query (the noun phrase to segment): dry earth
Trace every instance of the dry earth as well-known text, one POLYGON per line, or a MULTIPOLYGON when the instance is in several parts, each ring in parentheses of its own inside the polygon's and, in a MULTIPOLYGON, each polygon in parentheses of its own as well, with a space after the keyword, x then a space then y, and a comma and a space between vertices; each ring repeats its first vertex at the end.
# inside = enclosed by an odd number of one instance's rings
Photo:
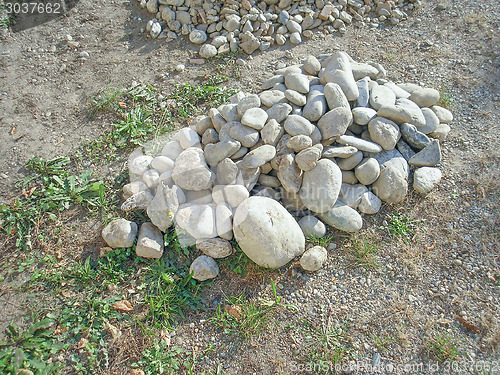
MULTIPOLYGON (((455 118, 443 151, 443 179, 437 190, 425 197, 414 194, 398 207, 386 207, 373 218, 368 218, 360 237, 378 243, 377 268, 355 267, 350 261, 352 243, 338 236, 326 267, 314 274, 303 273, 292 265, 286 269, 241 278, 224 269, 218 279, 204 289, 208 310, 189 314, 178 326, 172 341, 197 355, 211 345, 213 349, 206 360, 197 362, 193 373, 216 371, 218 363, 223 374, 272 374, 311 373, 305 368, 299 369, 296 364, 306 364, 312 351, 325 360, 311 342, 316 336, 298 328, 301 319, 309 320, 323 331, 338 324, 343 327, 352 361, 376 361, 380 352, 382 364, 402 365, 424 363, 424 367, 410 369, 409 373, 431 373, 436 360, 429 351, 429 342, 445 334, 457 344, 461 364, 477 364, 481 361, 496 361, 496 370, 485 372, 474 366, 452 368, 444 362, 440 363, 439 373, 499 373, 498 360, 500 352, 499 178, 500 92, 500 7, 496 1, 453 0, 445 3, 445 10, 437 10, 435 2, 425 1, 422 10, 397 27, 384 29, 349 27, 345 36, 315 34, 313 39, 292 49, 288 45, 248 58, 239 79, 230 80, 229 85, 257 92, 260 83, 270 76, 277 63, 295 64, 310 54, 318 55, 340 48, 361 61, 371 60, 381 62, 394 82, 414 82, 441 89, 455 118), (278 281, 278 293, 298 310, 282 308, 262 334, 243 341, 216 329, 206 321, 215 313, 217 303, 225 296, 246 292, 249 297, 268 292, 271 278, 278 281), (387 216, 396 211, 419 222, 413 239, 409 242, 390 237, 382 227, 387 216)), ((22 166, 32 156, 70 155, 83 142, 94 139, 109 127, 110 119, 99 117, 90 121, 87 110, 88 98, 107 87, 127 87, 133 80, 153 84, 160 92, 171 93, 175 82, 190 82, 213 71, 213 65, 188 65, 188 59, 196 56, 196 49, 183 38, 169 45, 148 39, 141 31, 149 15, 133 1, 90 1, 83 1, 65 17, 23 32, 2 36, 0 48, 0 131, 3 139, 0 144, 1 200, 6 201, 14 196, 13 183, 23 172, 22 166), (76 50, 66 47, 67 34, 81 44, 76 50), (184 62, 188 68, 182 73, 175 73, 174 66, 184 62), (88 51, 90 58, 79 58, 80 51, 88 51)), ((37 252, 63 250, 74 263, 104 246, 99 236, 102 224, 94 218, 79 217, 67 222, 59 240, 54 238, 37 252)), ((38 296, 18 288, 29 277, 21 275, 2 282, 0 300, 0 329, 18 320, 33 307, 38 296)), ((126 374, 131 358, 137 358, 142 339, 129 334, 130 353, 100 369, 101 374, 126 374)), ((23 257, 5 242, 1 258, 23 257)), ((361 370, 352 373, 370 373, 361 370)))

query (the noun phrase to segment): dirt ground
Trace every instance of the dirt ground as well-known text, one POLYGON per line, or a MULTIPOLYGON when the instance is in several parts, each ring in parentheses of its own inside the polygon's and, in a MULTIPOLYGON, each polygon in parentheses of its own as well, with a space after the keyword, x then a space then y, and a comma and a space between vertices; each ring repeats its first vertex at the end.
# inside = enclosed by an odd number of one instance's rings
MULTIPOLYGON (((172 340, 185 348, 213 345, 217 355, 197 367, 193 373, 214 370, 220 364, 224 374, 269 374, 312 373, 294 365, 306 362, 302 354, 311 349, 288 322, 304 318, 326 325, 325 315, 337 322, 348 322, 353 359, 370 361, 380 352, 383 363, 398 365, 409 363, 433 363, 425 349, 426 337, 444 331, 457 341, 462 358, 467 364, 498 360, 500 352, 500 267, 499 250, 500 94, 500 8, 496 1, 449 0, 444 10, 437 10, 435 1, 424 1, 424 8, 397 27, 379 29, 350 27, 345 35, 326 35, 316 32, 313 38, 298 46, 275 47, 252 58, 241 56, 248 63, 228 85, 257 93, 261 82, 271 76, 277 63, 295 64, 310 54, 317 55, 340 48, 357 60, 381 62, 394 82, 415 82, 439 89, 449 100, 449 107, 454 115, 451 132, 444 145, 442 166, 443 178, 437 190, 425 197, 412 194, 398 207, 386 207, 374 217, 366 219, 364 231, 379 243, 378 258, 384 271, 349 267, 348 248, 343 240, 330 252, 327 266, 315 274, 304 274, 291 267, 280 273, 278 291, 288 303, 298 306, 298 311, 285 310, 279 313, 265 332, 245 342, 236 342, 203 323, 216 309, 212 306, 207 311, 187 317, 172 340), (414 240, 409 244, 391 237, 379 229, 388 215, 396 210, 420 222, 414 240), (476 328, 471 330, 457 321, 456 316, 476 328), (387 344, 380 344, 381 337, 391 337, 387 344), (291 58, 284 55, 291 50, 291 58)), ((80 2, 67 16, 22 32, 2 35, 0 46, 0 195, 0 202, 10 200, 14 194, 13 183, 22 175, 24 163, 32 156, 49 158, 58 155, 69 155, 85 141, 96 139, 110 125, 100 117, 88 119, 88 99, 102 89, 126 87, 133 81, 150 83, 166 95, 173 90, 175 82, 189 82, 212 71, 212 65, 190 65, 188 59, 196 57, 197 48, 181 38, 170 44, 149 39, 141 32, 149 16, 135 1, 89 1, 80 2), (66 42, 68 34, 81 45, 75 49, 69 48, 66 42), (177 64, 186 64, 186 70, 178 74, 174 69, 177 64), (80 58, 81 51, 89 52, 89 58, 80 58)), ((2 330, 25 313, 30 296, 17 289, 22 279, 2 286, 0 326, 2 330)), ((77 254, 89 253, 103 246, 100 237, 101 223, 91 218, 73 231, 73 242, 65 244, 77 254)), ((224 273, 208 288, 207 296, 221 295, 239 289, 255 295, 269 287, 269 280, 224 279, 224 273)), ((102 373, 126 373, 126 366, 102 369, 102 373)), ((487 373, 469 367, 453 373, 487 373)), ((428 368, 413 373, 431 373, 428 368)), ((447 373, 446 367, 440 367, 439 373, 447 373)))

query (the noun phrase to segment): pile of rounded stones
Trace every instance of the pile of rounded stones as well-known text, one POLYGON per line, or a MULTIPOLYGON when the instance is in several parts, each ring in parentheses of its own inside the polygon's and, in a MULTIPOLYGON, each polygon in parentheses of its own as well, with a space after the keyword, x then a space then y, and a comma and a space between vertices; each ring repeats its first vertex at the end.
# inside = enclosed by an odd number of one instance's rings
MULTIPOLYGON (((299 255, 302 267, 309 271, 318 270, 326 260, 327 250, 318 246, 305 250, 305 236, 323 237, 327 233, 326 225, 345 232, 358 232, 363 226, 362 215, 377 214, 383 202, 398 203, 404 200, 412 177, 414 190, 422 194, 428 194, 441 180, 441 171, 436 167, 441 161, 440 143, 446 139, 453 118, 451 112, 435 104, 441 99, 437 90, 409 83, 397 84, 385 79, 385 71, 380 64, 355 62, 345 52, 337 52, 332 55, 308 56, 302 64, 278 70, 263 86, 260 95, 239 93, 230 98, 230 102, 210 110, 207 115, 197 118, 191 126, 180 130, 153 156, 135 154, 129 161, 131 182, 123 187, 125 201, 121 207, 124 211, 146 210, 151 222, 141 226, 135 252, 141 257, 160 258, 163 251, 163 232, 174 223, 179 233, 184 232, 183 244, 194 244, 204 254, 193 262, 191 269, 196 279, 203 280, 218 275, 218 267, 214 259, 229 256, 233 250, 229 240, 235 239, 243 252, 253 261, 263 267, 279 268, 299 255)), ((117 223, 111 223, 103 232, 104 239, 113 248, 117 232, 125 242, 119 246, 132 245, 137 231, 137 225, 122 219, 117 223)))
POLYGON ((154 38, 163 38, 169 42, 181 35, 189 35, 189 40, 195 44, 204 44, 200 49, 201 57, 208 58, 240 49, 249 55, 258 50, 267 50, 272 44, 284 45, 288 39, 293 44, 300 44, 303 38, 311 38, 313 34, 312 29, 318 28, 326 34, 337 32, 344 33, 349 24, 356 22, 361 26, 366 25, 376 27, 385 22, 395 25, 407 18, 407 12, 417 9, 421 6, 420 0, 341 0, 332 2, 323 0, 241 0, 139 0, 141 5, 157 17, 147 22, 146 31, 154 38), (212 43, 206 43, 209 37, 212 43))

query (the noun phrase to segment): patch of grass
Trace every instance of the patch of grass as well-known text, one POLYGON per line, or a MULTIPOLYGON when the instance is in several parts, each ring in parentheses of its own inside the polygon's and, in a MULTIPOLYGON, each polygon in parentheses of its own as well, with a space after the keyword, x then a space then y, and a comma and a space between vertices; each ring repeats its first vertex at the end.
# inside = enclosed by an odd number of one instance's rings
POLYGON ((313 244, 315 246, 321 246, 326 248, 334 239, 336 237, 332 235, 329 236, 319 237, 312 235, 306 237, 306 242, 309 243, 313 244))
POLYGON ((228 334, 236 334, 245 339, 255 335, 262 331, 267 325, 276 309, 284 306, 293 307, 281 302, 281 296, 277 295, 275 283, 271 280, 273 299, 259 299, 255 301, 246 298, 242 295, 235 297, 227 298, 224 304, 219 304, 215 316, 210 319, 215 325, 222 329, 228 334))
POLYGON ((375 334, 371 334, 370 337, 373 341, 373 345, 380 351, 387 351, 390 344, 394 342, 397 342, 397 338, 393 336, 385 334, 380 336, 375 334))
POLYGON ((217 74, 208 78, 205 84, 199 85, 195 85, 188 83, 176 85, 176 88, 169 97, 175 104, 171 106, 171 110, 174 116, 178 116, 186 118, 196 114, 206 105, 217 106, 226 102, 237 90, 229 89, 225 86, 221 87, 220 84, 229 80, 229 77, 217 74))
POLYGON ((412 220, 408 217, 397 212, 387 216, 386 223, 382 228, 388 231, 391 237, 397 237, 407 241, 411 240, 414 237, 417 225, 417 224, 425 220, 412 220))
POLYGON ((440 87, 439 91, 440 95, 440 99, 439 100, 436 104, 437 105, 450 110, 453 105, 453 99, 452 95, 449 90, 445 87, 440 87))
POLYGON ((90 99, 89 110, 89 117, 92 118, 98 113, 103 111, 110 110, 119 111, 120 108, 118 100, 123 93, 123 91, 119 89, 108 88, 99 92, 94 96, 90 99))
POLYGON ((357 267, 359 266, 367 268, 378 268, 377 257, 378 245, 370 240, 352 237, 350 243, 346 244, 346 248, 348 251, 349 255, 350 267, 357 267))
POLYGON ((184 369, 189 369, 191 366, 191 362, 189 356, 183 356, 185 350, 178 346, 172 346, 165 340, 160 340, 153 343, 153 345, 145 349, 142 354, 143 358, 137 362, 133 363, 131 367, 140 368, 148 375, 167 374, 175 374, 184 369))
POLYGON ((184 317, 184 311, 187 309, 198 309, 202 307, 198 297, 198 292, 201 284, 192 279, 190 274, 184 271, 184 276, 178 276, 178 269, 168 266, 164 259, 160 259, 153 264, 143 268, 144 278, 138 288, 144 291, 144 302, 148 308, 147 320, 158 325, 160 327, 166 326, 168 327, 180 317, 184 317))
POLYGON ((79 174, 73 174, 69 172, 69 158, 56 158, 48 160, 33 158, 28 161, 26 166, 30 174, 25 178, 19 181, 16 185, 20 190, 20 195, 7 204, 0 205, 0 228, 5 234, 15 236, 17 248, 24 250, 32 248, 32 233, 42 219, 46 217, 51 220, 57 219, 55 213, 69 209, 74 204, 95 212, 105 213, 113 206, 107 195, 104 183, 100 180, 93 178, 90 170, 79 174))
POLYGON ((454 339, 445 333, 441 334, 430 337, 425 343, 427 354, 441 362, 448 361, 453 361, 457 359, 459 355, 458 350, 459 346, 454 339))
POLYGON ((240 72, 241 66, 236 63, 236 61, 238 58, 238 51, 233 51, 235 52, 230 52, 226 54, 220 55, 219 54, 208 60, 215 67, 216 71, 222 74, 227 75, 233 78, 240 78, 240 72))
POLYGON ((6 330, 7 341, 0 343, 0 373, 7 375, 27 374, 31 372, 33 374, 53 374, 59 369, 60 364, 49 361, 50 357, 61 350, 62 346, 54 336, 54 332, 50 329, 54 322, 50 319, 45 319, 33 324, 29 329, 23 332, 14 324, 10 325, 6 330))
POLYGON ((252 268, 259 268, 241 249, 237 243, 234 239, 231 243, 234 250, 233 254, 228 257, 221 259, 220 265, 230 270, 241 277, 245 277, 252 268))
MULTIPOLYGON (((301 327, 305 332, 306 336, 306 349, 308 353, 308 358, 309 362, 312 366, 323 363, 327 363, 333 365, 340 364, 349 358, 350 348, 350 338, 347 332, 348 326, 333 322, 331 313, 328 315, 323 323, 318 323, 303 319, 301 327)), ((329 370, 320 367, 317 372, 325 371, 325 373, 329 370)))

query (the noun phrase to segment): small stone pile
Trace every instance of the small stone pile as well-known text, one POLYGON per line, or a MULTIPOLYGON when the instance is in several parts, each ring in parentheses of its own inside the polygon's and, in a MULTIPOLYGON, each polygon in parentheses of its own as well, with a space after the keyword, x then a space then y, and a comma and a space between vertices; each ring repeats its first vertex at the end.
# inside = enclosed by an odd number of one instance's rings
MULTIPOLYGON (((326 249, 316 246, 305 251, 305 236, 323 237, 326 233, 326 224, 336 229, 347 232, 358 232, 363 225, 362 214, 376 214, 383 203, 400 203, 406 198, 411 175, 410 168, 414 168, 413 187, 418 193, 427 194, 440 182, 442 172, 435 166, 441 163, 440 145, 450 130, 451 112, 435 104, 440 100, 439 91, 409 83, 397 84, 385 79, 386 73, 381 64, 356 62, 343 52, 337 52, 332 55, 308 56, 302 64, 281 69, 262 85, 263 90, 259 95, 239 92, 231 98, 229 103, 210 110, 207 116, 198 117, 191 127, 180 129, 155 156, 134 154, 128 164, 132 182, 123 187, 124 196, 123 211, 146 210, 151 222, 141 225, 136 251, 139 256, 155 258, 161 257, 163 250, 163 231, 175 224, 185 244, 193 244, 205 254, 192 264, 193 276, 200 280, 216 276, 219 272, 214 258, 226 257, 233 251, 229 241, 234 238, 249 258, 263 267, 280 267, 301 254, 300 264, 308 271, 318 270, 326 259, 326 249)), ((137 232, 136 224, 122 220, 105 229, 104 238, 111 247, 129 245, 137 232)))
POLYGON ((141 5, 157 17, 148 21, 146 29, 153 38, 166 39, 167 42, 174 40, 180 35, 188 35, 191 43, 203 45, 200 49, 201 57, 208 58, 240 49, 249 55, 258 50, 264 51, 274 44, 284 45, 288 39, 293 44, 300 44, 303 38, 311 38, 313 34, 312 30, 318 28, 326 34, 337 32, 345 33, 347 26, 354 22, 363 25, 377 27, 385 22, 395 25, 407 18, 407 12, 417 9, 421 6, 420 0, 341 0, 333 2, 321 0, 260 0, 139 0, 141 5), (211 43, 205 43, 211 38, 211 43))

